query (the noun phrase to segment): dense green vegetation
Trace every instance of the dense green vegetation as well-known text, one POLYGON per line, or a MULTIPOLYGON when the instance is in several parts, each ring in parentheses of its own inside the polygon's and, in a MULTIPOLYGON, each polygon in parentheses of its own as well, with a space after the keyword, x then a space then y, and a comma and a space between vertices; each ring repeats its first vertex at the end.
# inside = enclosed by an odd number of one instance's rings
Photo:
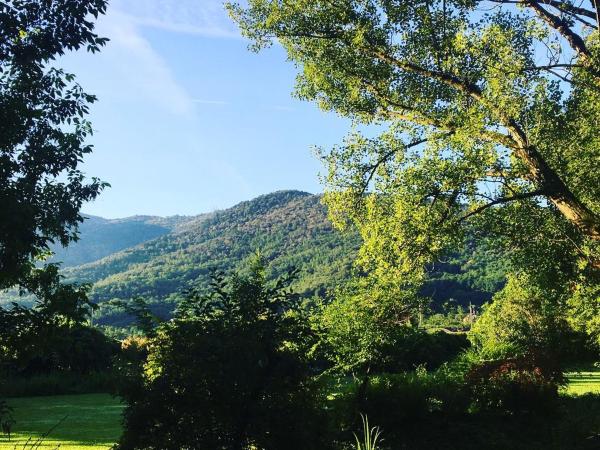
POLYGON ((290 273, 271 284, 267 281, 265 267, 260 257, 253 257, 247 275, 214 276, 209 292, 190 293, 177 309, 174 319, 149 332, 148 358, 142 369, 142 376, 134 374, 121 392, 128 405, 125 414, 125 432, 118 447, 123 449, 208 448, 245 449, 251 444, 260 448, 325 449, 332 444, 324 440, 325 416, 315 400, 318 396, 307 351, 311 344, 311 333, 297 296, 288 289, 295 272, 290 273))
MULTIPOLYGON (((174 308, 175 302, 181 298, 184 290, 207 285, 211 272, 241 266, 244 259, 258 249, 271 263, 270 269, 275 276, 297 266, 302 272, 294 288, 308 296, 319 293, 341 281, 350 273, 353 257, 358 246, 357 236, 345 236, 333 231, 319 197, 295 191, 286 191, 260 197, 252 201, 242 203, 230 209, 196 217, 168 234, 93 263, 63 271, 67 279, 79 282, 94 283, 90 296, 98 303, 104 303, 114 299, 127 301, 140 296, 153 305, 153 310, 163 317, 174 308)), ((102 306, 95 318, 95 323, 119 325, 123 316, 119 313, 111 316, 111 307, 102 306)))
MULTIPOLYGON (((6 436, 0 437, 0 448, 13 449, 16 443, 22 443, 30 437, 39 438, 49 430, 51 423, 60 424, 45 440, 45 445, 40 448, 54 448, 60 443, 60 448, 77 449, 109 448, 117 441, 121 434, 121 413, 124 407, 117 398, 105 394, 103 395, 89 395, 41 397, 11 399, 10 404, 14 409, 17 422, 14 427, 13 441, 9 444, 6 436), (67 419, 61 422, 66 415, 67 419)), ((600 393, 600 375, 597 370, 586 370, 569 374, 569 383, 566 389, 569 395, 583 395, 587 393, 600 393)), ((579 412, 572 405, 577 405, 577 401, 564 397, 565 408, 571 406, 570 412, 577 415, 567 418, 570 422, 593 420, 594 409, 584 409, 579 412)), ((498 436, 498 430, 480 429, 475 428, 468 431, 469 436, 474 436, 474 431, 483 438, 484 433, 492 431, 494 436, 498 436)), ((339 390, 333 389, 331 395, 338 395, 339 390)), ((505 433, 507 435, 515 431, 514 427, 505 433)), ((557 435, 555 429, 550 436, 557 435)), ((447 425, 444 430, 448 431, 447 425)), ((456 429, 457 434, 461 431, 456 429)))
POLYGON ((536 292, 544 294, 537 304, 556 308, 575 327, 600 344, 599 310, 600 226, 600 186, 596 176, 599 151, 599 43, 597 11, 579 7, 570 1, 549 2, 500 0, 362 1, 249 0, 247 5, 229 4, 230 13, 256 52, 279 41, 298 69, 295 95, 353 120, 356 125, 344 142, 319 152, 327 169, 324 178, 329 216, 338 228, 357 228, 363 239, 358 259, 361 268, 382 285, 415 286, 427 280, 430 265, 458 251, 472 241, 504 256, 515 281, 508 289, 528 299, 536 292), (539 48, 557 48, 541 55, 539 48))
MULTIPOLYGON (((68 281, 94 284, 89 297, 101 304, 111 300, 127 301, 140 296, 153 305, 153 310, 163 316, 172 310, 186 288, 206 287, 211 271, 242 267, 244 259, 258 249, 270 263, 271 275, 277 276, 294 267, 300 271, 293 287, 307 298, 316 295, 323 296, 350 277, 360 240, 355 232, 341 233, 333 229, 327 218, 326 208, 321 204, 322 197, 296 191, 284 191, 263 196, 222 211, 189 218, 134 218, 112 221, 92 217, 83 223, 79 241, 58 252, 54 259, 64 261, 68 267, 62 271, 68 281), (84 261, 106 254, 110 256, 84 265, 77 265, 77 261, 84 261), (129 247, 115 253, 122 247, 129 247)), ((443 303, 468 309, 469 303, 480 305, 502 286, 505 274, 501 259, 491 251, 471 246, 443 262, 431 266, 431 280, 423 287, 423 295, 433 298, 436 312, 442 312, 443 303)), ((106 325, 129 324, 131 320, 113 307, 104 305, 94 315, 94 322, 106 325)), ((16 300, 27 301, 28 297, 20 298, 5 293, 0 299, 0 303, 16 300)))
POLYGON ((0 289, 15 287, 39 294, 43 291, 48 294, 47 283, 57 283, 57 274, 54 265, 36 269, 36 264, 47 255, 51 244, 56 243, 66 245, 76 239, 77 226, 82 220, 80 209, 83 203, 95 199, 107 184, 95 178, 87 179, 81 171, 82 158, 93 151, 87 140, 93 130, 86 116, 96 97, 85 92, 72 75, 55 66, 55 61, 66 49, 75 50, 82 48, 92 52, 97 51, 108 41, 94 33, 94 23, 86 18, 104 13, 108 2, 99 0, 84 2, 73 0, 59 3, 49 3, 42 5, 36 1, 2 2, 0 8, 0 170, 0 289))

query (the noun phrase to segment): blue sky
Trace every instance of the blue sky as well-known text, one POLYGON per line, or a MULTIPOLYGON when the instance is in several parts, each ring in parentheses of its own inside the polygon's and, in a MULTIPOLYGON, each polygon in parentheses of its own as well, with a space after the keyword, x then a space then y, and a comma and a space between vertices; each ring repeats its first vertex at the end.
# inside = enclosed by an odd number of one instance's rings
POLYGON ((321 190, 317 176, 322 168, 311 151, 312 145, 331 146, 341 141, 350 128, 349 122, 334 115, 321 112, 315 105, 298 101, 291 96, 296 70, 278 46, 258 54, 251 53, 224 11, 220 0, 113 0, 107 15, 98 20, 98 32, 112 40, 100 54, 92 55, 82 52, 69 55, 60 62, 63 67, 76 74, 83 87, 100 98, 90 112, 95 134, 91 141, 95 147, 94 154, 86 158, 83 168, 88 175, 99 177, 112 185, 100 198, 84 207, 86 213, 112 218, 143 214, 167 215, 196 214, 230 206, 238 202, 279 189, 298 189, 316 192, 321 190))

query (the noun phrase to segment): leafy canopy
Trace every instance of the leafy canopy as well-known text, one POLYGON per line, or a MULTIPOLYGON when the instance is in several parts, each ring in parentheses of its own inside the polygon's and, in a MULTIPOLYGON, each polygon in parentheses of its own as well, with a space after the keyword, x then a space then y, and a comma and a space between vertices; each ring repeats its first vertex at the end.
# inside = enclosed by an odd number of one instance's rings
POLYGON ((79 211, 84 202, 94 199, 106 184, 95 178, 87 182, 79 167, 84 156, 92 151, 92 147, 84 142, 92 132, 91 124, 85 119, 90 104, 97 99, 92 95, 86 94, 74 80, 74 76, 52 65, 53 61, 67 51, 83 48, 96 53, 107 41, 95 34, 93 19, 106 11, 107 0, 11 0, 0 2, 0 205, 0 289, 18 285, 35 290, 37 286, 30 275, 36 261, 48 255, 49 243, 56 242, 66 245, 76 237, 77 224, 82 221, 79 211))
MULTIPOLYGON (((574 1, 444 0, 249 0, 247 7, 230 3, 229 10, 256 51, 278 40, 299 69, 295 95, 353 119, 357 127, 341 145, 319 152, 328 169, 324 178, 327 188, 326 203, 337 226, 356 225, 365 241, 358 260, 375 278, 418 283, 424 279, 428 265, 463 245, 467 239, 491 239, 510 259, 513 272, 525 272, 537 286, 571 292, 578 286, 596 286, 600 264, 600 185, 597 181, 597 164, 600 159, 600 80, 599 5, 593 0, 591 10, 574 1)), ((600 302, 596 294, 591 303, 600 302)))

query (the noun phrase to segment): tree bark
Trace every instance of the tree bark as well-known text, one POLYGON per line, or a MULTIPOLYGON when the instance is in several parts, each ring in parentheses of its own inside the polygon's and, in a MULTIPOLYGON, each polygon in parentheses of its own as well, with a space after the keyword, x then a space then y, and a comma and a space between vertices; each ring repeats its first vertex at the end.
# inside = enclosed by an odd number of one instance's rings
POLYGON ((600 219, 588 208, 581 202, 558 175, 547 163, 544 159, 534 147, 521 147, 516 149, 517 156, 526 163, 529 169, 531 181, 537 184, 547 197, 557 208, 563 215, 568 220, 572 223, 585 235, 594 240, 600 240, 600 219))

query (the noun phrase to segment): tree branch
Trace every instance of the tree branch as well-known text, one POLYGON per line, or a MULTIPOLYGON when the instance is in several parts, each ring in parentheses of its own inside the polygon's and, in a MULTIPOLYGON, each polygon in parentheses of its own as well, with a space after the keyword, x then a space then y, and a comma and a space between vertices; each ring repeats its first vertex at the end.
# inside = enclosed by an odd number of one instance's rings
POLYGON ((523 200, 540 196, 545 196, 546 192, 543 190, 537 190, 529 192, 515 195, 514 196, 498 198, 482 206, 477 208, 459 219, 458 220, 459 223, 464 221, 473 216, 478 214, 491 207, 499 204, 503 204, 515 201, 523 200))
MULTIPOLYGON (((569 14, 574 15, 584 16, 592 19, 596 19, 596 13, 592 11, 585 8, 579 7, 555 0, 542 0, 542 3, 553 7, 561 11, 569 14)), ((488 0, 494 3, 507 4, 517 4, 522 3, 522 0, 488 0)))
POLYGON ((548 11, 539 4, 539 2, 532 0, 522 0, 523 4, 533 9, 538 15, 542 19, 550 26, 559 32, 576 52, 584 63, 589 64, 591 56, 583 39, 576 33, 572 30, 564 20, 548 11))
MULTIPOLYGON (((368 187, 376 173, 378 168, 392 157, 397 151, 396 149, 390 151, 385 153, 376 163, 372 164, 369 168, 369 175, 364 183, 362 191, 361 196, 365 193, 368 187)), ((411 142, 405 145, 403 149, 406 150, 416 147, 427 142, 431 140, 431 138, 423 138, 411 142)))

